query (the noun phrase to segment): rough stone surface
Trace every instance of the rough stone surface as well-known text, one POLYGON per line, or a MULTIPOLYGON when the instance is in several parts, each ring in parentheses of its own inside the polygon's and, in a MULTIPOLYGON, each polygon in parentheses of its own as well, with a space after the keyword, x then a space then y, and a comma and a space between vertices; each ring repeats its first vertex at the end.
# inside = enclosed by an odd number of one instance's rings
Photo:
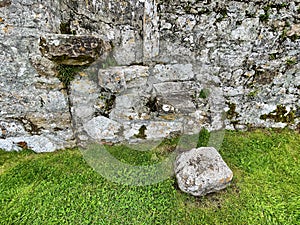
POLYGON ((121 126, 118 123, 107 118, 102 116, 97 116, 99 117, 95 117, 86 123, 84 124, 84 128, 89 137, 94 139, 97 141, 107 140, 111 141, 116 140, 114 139, 119 140, 119 134, 121 130, 121 126))
POLYGON ((90 64, 102 55, 102 54, 111 50, 111 46, 109 44, 98 38, 93 36, 77 35, 49 35, 40 37, 40 50, 43 56, 44 56, 50 60, 59 63, 57 64, 72 65, 85 65, 90 64))
POLYGON ((8 138, 4 140, 0 138, 0 149, 4 149, 8 151, 27 149, 27 148, 32 150, 38 153, 45 152, 52 152, 58 149, 63 147, 63 145, 55 145, 52 140, 46 137, 39 135, 32 135, 34 136, 22 137, 18 137, 8 138))
POLYGON ((0 138, 5 150, 20 149, 13 145, 10 138, 20 138, 20 142, 25 142, 28 137, 34 136, 38 146, 42 146, 46 137, 55 149, 75 146, 76 142, 83 145, 90 140, 106 139, 113 142, 160 138, 178 131, 190 134, 198 132, 203 126, 209 130, 232 129, 244 130, 254 127, 289 127, 295 129, 300 126, 300 63, 299 1, 264 1, 258 0, 247 2, 217 0, 213 1, 175 0, 169 1, 147 0, 90 1, 82 0, 75 1, 1 0, 0 5, 0 77, 0 138), (58 64, 73 66, 84 65, 67 88, 58 78, 58 64), (98 128, 91 126, 92 122, 103 117, 107 118, 113 131, 118 130, 118 135, 99 136, 99 130, 103 130, 107 123, 97 123, 98 128))
POLYGON ((192 195, 197 196, 203 196, 209 193, 215 192, 226 188, 229 184, 233 177, 233 173, 223 160, 222 158, 215 148, 211 147, 200 147, 181 153, 176 159, 174 168, 177 181, 179 188, 183 191, 192 195))

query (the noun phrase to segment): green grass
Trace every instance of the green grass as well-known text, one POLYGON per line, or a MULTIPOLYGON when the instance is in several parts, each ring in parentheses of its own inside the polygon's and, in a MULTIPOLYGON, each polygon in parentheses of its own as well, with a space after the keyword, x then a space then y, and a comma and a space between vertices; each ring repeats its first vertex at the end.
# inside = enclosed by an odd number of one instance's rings
MULTIPOLYGON (((293 225, 300 224, 300 140, 299 133, 287 130, 277 131, 263 130, 248 132, 227 132, 220 152, 224 159, 234 172, 234 178, 231 186, 225 190, 205 197, 196 198, 178 191, 173 178, 151 186, 129 186, 113 183, 103 178, 88 166, 79 150, 66 150, 43 154, 38 154, 28 151, 24 151, 20 153, 0 151, 0 224, 166 224, 214 224, 289 224, 293 225)), ((174 148, 176 141, 168 140, 152 152, 136 152, 123 146, 110 147, 109 151, 119 159, 135 164, 146 164, 150 161, 156 161, 174 148)))

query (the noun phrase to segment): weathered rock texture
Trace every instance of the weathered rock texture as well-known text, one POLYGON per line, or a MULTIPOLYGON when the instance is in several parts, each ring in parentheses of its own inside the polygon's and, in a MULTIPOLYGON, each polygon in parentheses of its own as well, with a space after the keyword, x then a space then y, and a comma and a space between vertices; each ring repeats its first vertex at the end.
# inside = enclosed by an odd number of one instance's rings
POLYGON ((213 130, 225 128, 230 129, 246 129, 250 127, 299 127, 300 50, 300 1, 266 1, 256 0, 244 2, 240 1, 154 0, 76 0, 45 1, 5 0, 0 2, 0 76, 0 106, 1 148, 9 150, 22 148, 16 143, 30 141, 29 145, 40 146, 46 139, 51 145, 48 150, 74 146, 76 142, 83 144, 89 140, 108 141, 135 141, 165 137, 175 132, 196 133, 203 127, 213 130), (62 83, 60 65, 75 66, 83 66, 80 70, 69 76, 76 78, 71 82, 62 83))
POLYGON ((69 65, 87 65, 95 61, 101 55, 111 49, 110 45, 102 40, 93 36, 66 35, 51 35, 47 36, 40 37, 40 50, 43 56, 54 62, 58 64, 69 65))
POLYGON ((178 185, 181 190, 187 193, 191 194, 195 196, 202 196, 214 192, 222 190, 228 186, 233 177, 233 173, 223 160, 222 158, 215 148, 211 147, 200 147, 202 148, 192 149, 186 152, 181 153, 176 159, 174 169, 178 185))

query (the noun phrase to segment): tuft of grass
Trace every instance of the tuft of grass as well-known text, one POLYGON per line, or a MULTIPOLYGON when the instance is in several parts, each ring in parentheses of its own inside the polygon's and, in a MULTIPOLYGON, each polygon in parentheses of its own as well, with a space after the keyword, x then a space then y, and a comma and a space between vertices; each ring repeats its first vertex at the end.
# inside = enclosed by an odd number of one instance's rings
POLYGON ((286 65, 291 66, 297 64, 297 59, 295 58, 290 58, 286 60, 286 65))
POLYGON ((199 98, 205 99, 209 97, 210 91, 207 89, 202 89, 199 94, 199 98))
MULTIPOLYGON (((285 224, 290 225, 299 224, 300 218, 300 165, 300 134, 290 130, 265 130, 246 132, 227 131, 219 153, 234 172, 234 178, 231 185, 226 190, 203 197, 193 197, 179 191, 174 178, 170 178, 158 184, 140 187, 117 184, 105 179, 95 172, 86 162, 78 149, 58 151, 53 153, 38 154, 28 151, 18 153, 0 151, 0 224, 167 224, 256 224, 285 224)), ((112 146, 109 150, 117 159, 126 161, 134 165, 142 165, 154 162, 150 154, 156 153, 164 156, 174 148, 178 142, 178 136, 177 139, 168 139, 152 151, 136 152, 127 146, 112 146)))
POLYGON ((65 88, 69 87, 70 84, 74 79, 76 75, 77 74, 85 68, 85 67, 82 66, 68 65, 61 64, 57 66, 58 75, 57 76, 59 80, 63 83, 65 88))

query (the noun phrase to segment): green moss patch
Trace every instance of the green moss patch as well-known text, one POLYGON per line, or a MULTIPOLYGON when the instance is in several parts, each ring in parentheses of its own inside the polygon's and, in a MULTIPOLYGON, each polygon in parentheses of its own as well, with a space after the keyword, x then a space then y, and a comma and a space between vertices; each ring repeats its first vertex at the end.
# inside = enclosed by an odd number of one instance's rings
POLYGON ((288 124, 294 123, 295 117, 295 110, 292 110, 292 109, 288 112, 285 106, 281 105, 277 105, 277 108, 272 112, 268 114, 261 115, 260 118, 260 119, 267 120, 265 119, 270 119, 276 122, 277 122, 290 123, 288 124))
POLYGON ((204 99, 208 98, 210 93, 211 92, 207 89, 202 89, 200 92, 198 97, 204 99))
POLYGON ((74 79, 76 75, 77 74, 85 68, 84 66, 80 66, 68 65, 61 64, 57 66, 58 75, 57 76, 59 80, 63 83, 66 88, 67 88, 72 80, 74 80, 74 79))
POLYGON ((148 128, 144 125, 142 125, 139 129, 139 133, 134 135, 134 137, 144 139, 148 136, 145 134, 145 132, 147 129, 148 128))
POLYGON ((227 102, 227 104, 229 108, 229 109, 226 114, 226 116, 228 119, 232 119, 237 117, 240 115, 235 111, 236 109, 236 104, 234 103, 227 102))

